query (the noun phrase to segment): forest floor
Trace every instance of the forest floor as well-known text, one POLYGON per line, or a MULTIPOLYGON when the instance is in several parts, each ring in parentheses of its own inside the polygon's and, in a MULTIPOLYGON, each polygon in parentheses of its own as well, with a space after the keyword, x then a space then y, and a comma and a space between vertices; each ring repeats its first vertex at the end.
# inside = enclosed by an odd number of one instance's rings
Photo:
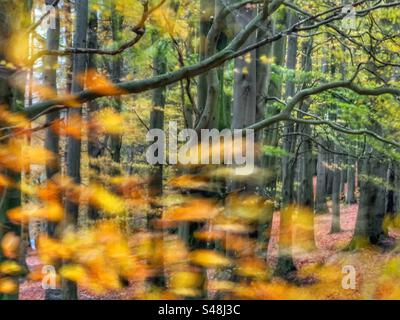
MULTIPOLYGON (((315 240, 317 248, 310 253, 305 255, 294 253, 296 266, 301 267, 314 264, 328 265, 334 263, 340 263, 340 266, 348 264, 353 265, 358 271, 362 271, 357 273, 357 281, 361 281, 365 284, 370 283, 372 287, 382 271, 382 261, 390 259, 390 256, 386 253, 370 249, 348 253, 341 251, 351 240, 354 231, 357 213, 358 205, 341 206, 341 224, 342 232, 333 234, 330 233, 331 223, 331 215, 327 214, 315 216, 315 240), (362 279, 359 279, 361 274, 362 279)), ((20 290, 20 300, 37 300, 44 299, 44 291, 41 287, 40 282, 35 282, 27 280, 21 283, 20 290)), ((268 254, 268 261, 269 265, 274 265, 278 251, 279 223, 279 212, 275 212, 273 219, 268 254)), ((128 288, 114 293, 110 293, 103 296, 96 296, 84 290, 79 290, 79 298, 83 300, 90 299, 129 299, 131 290, 128 288)), ((27 263, 30 269, 40 267, 40 262, 37 256, 34 252, 28 252, 27 263)), ((353 291, 343 298, 358 299, 366 296, 364 286, 363 292, 360 290, 353 291)), ((328 299, 342 298, 344 296, 329 292, 321 298, 328 299)), ((376 287, 374 293, 367 296, 373 295, 374 299, 376 296, 376 287)))

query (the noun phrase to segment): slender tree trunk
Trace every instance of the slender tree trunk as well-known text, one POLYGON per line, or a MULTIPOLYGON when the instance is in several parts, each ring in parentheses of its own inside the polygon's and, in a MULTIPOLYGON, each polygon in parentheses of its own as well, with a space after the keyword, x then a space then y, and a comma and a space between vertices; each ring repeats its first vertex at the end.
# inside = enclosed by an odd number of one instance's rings
MULTIPOLYGON (((74 47, 77 48, 87 48, 88 14, 88 0, 82 0, 75 3, 75 9, 76 17, 75 24, 74 47)), ((75 183, 79 184, 81 181, 81 174, 80 170, 81 160, 81 139, 79 138, 70 136, 68 137, 67 156, 67 176, 72 179, 75 183)), ((75 54, 73 58, 73 70, 72 91, 73 93, 80 92, 83 88, 81 83, 78 79, 86 72, 87 62, 87 56, 83 54, 75 54)), ((79 204, 67 199, 65 206, 65 208, 67 215, 67 223, 77 226, 79 211, 79 204)), ((78 299, 76 284, 70 281, 63 280, 63 298, 67 300, 74 300, 78 299)), ((81 108, 70 108, 68 112, 68 122, 74 121, 75 117, 82 117, 82 112, 81 108)))
MULTIPOLYGON (((92 183, 98 180, 101 170, 99 162, 99 158, 103 155, 103 151, 104 149, 98 136, 98 132, 93 128, 88 128, 88 144, 89 166, 89 179, 92 183)), ((91 11, 90 14, 89 24, 88 41, 88 48, 92 48, 94 49, 98 48, 98 38, 97 34, 98 30, 98 20, 97 11, 91 11)), ((93 114, 99 110, 99 105, 97 101, 93 100, 88 103, 88 115, 89 121, 93 116, 93 114)), ((99 210, 95 206, 89 205, 88 211, 88 215, 89 219, 93 220, 97 220, 100 216, 99 210)), ((93 70, 97 70, 97 61, 95 55, 90 55, 88 59, 88 69, 93 70)))
MULTIPOLYGON (((46 171, 46 179, 49 180, 61 172, 60 153, 60 140, 59 135, 50 128, 45 131, 45 148, 53 154, 55 158, 54 160, 46 164, 45 173, 46 171)), ((57 92, 57 80, 58 56, 48 56, 44 58, 44 81, 46 86, 57 92)), ((58 7, 56 9, 56 15, 55 28, 49 28, 47 31, 47 41, 46 48, 49 50, 58 50, 60 41, 60 20, 58 7)), ((45 300, 59 300, 61 296, 61 289, 46 289, 45 294, 45 300)), ((51 123, 60 119, 60 115, 59 111, 55 111, 46 115, 46 123, 51 123)), ((52 222, 47 222, 47 231, 50 236, 55 237, 57 224, 52 222)), ((62 201, 61 196, 58 201, 62 201)))
MULTIPOLYGON (((257 75, 256 76, 257 99, 256 106, 256 121, 261 121, 267 116, 266 109, 266 100, 265 98, 268 94, 268 90, 271 79, 271 64, 265 59, 272 56, 272 45, 268 43, 268 45, 258 48, 256 52, 257 61, 256 66, 257 75)), ((264 222, 259 224, 257 230, 257 238, 260 250, 259 251, 262 257, 266 255, 268 247, 268 243, 270 236, 268 232, 272 224, 272 214, 271 218, 264 222)), ((272 21, 267 24, 264 24, 257 32, 257 42, 272 35, 274 27, 272 21)), ((267 196, 266 189, 267 179, 263 179, 260 184, 256 187, 258 194, 265 197, 267 196)), ((267 158, 262 153, 255 158, 255 165, 261 168, 265 168, 267 158)), ((256 134, 255 139, 256 144, 262 144, 267 133, 263 130, 256 134)))
MULTIPOLYGON (((292 241, 293 213, 290 206, 294 203, 294 190, 295 168, 296 159, 293 155, 296 142, 295 136, 289 134, 294 133, 294 124, 286 121, 284 131, 283 148, 289 155, 282 157, 282 201, 280 215, 280 224, 279 245, 278 260, 275 272, 276 276, 287 277, 291 272, 296 271, 293 259, 292 250, 292 241)), ((298 38, 296 34, 291 34, 288 39, 288 49, 287 54, 286 67, 291 70, 295 70, 297 64, 298 42, 298 38)), ((295 96, 295 81, 288 81, 286 85, 286 99, 295 96)), ((288 24, 295 23, 298 18, 294 14, 290 14, 288 18, 288 24)))
MULTIPOLYGON (((340 183, 341 171, 340 167, 341 165, 340 160, 340 156, 334 153, 333 173, 332 196, 332 218, 331 233, 341 232, 340 221, 340 183)), ((336 146, 334 151, 340 151, 336 146)))
MULTIPOLYGON (((282 97, 283 77, 281 71, 279 68, 285 65, 286 50, 287 40, 285 36, 283 38, 273 43, 273 49, 272 49, 274 64, 272 67, 271 81, 269 82, 268 97, 280 99, 282 97)), ((276 157, 266 156, 266 166, 271 174, 266 187, 268 196, 275 197, 276 189, 276 182, 278 177, 277 173, 279 171, 277 166, 278 162, 276 157)), ((278 124, 273 125, 268 127, 266 133, 264 145, 276 147, 278 143, 278 124)), ((282 10, 276 20, 274 29, 278 31, 284 28, 287 23, 288 19, 286 10, 282 10)), ((267 105, 267 118, 276 115, 279 109, 274 101, 273 101, 267 105)))
MULTIPOLYGON (((206 53, 207 45, 206 40, 208 32, 210 28, 214 14, 214 10, 215 6, 214 4, 215 0, 200 0, 200 28, 199 39, 200 43, 199 48, 199 53, 200 61, 204 60, 206 56, 207 52, 206 53)), ((198 96, 197 105, 200 110, 203 110, 206 104, 208 86, 207 85, 207 73, 201 74, 198 79, 198 96)))
MULTIPOLYGON (((233 110, 232 129, 241 129, 255 123, 256 119, 257 107, 257 68, 256 49, 244 55, 235 59, 234 64, 234 75, 233 110)), ((245 27, 255 15, 255 8, 244 7, 238 10, 238 14, 235 18, 236 27, 238 31, 245 27)), ((258 186, 253 183, 239 183, 236 181, 230 186, 232 189, 249 190, 255 190, 258 186)), ((256 34, 253 33, 242 46, 245 47, 256 42, 256 34)))
POLYGON ((348 160, 347 179, 347 189, 346 200, 347 204, 353 204, 357 202, 356 195, 355 197, 356 177, 356 164, 355 159, 349 156, 348 160))
MULTIPOLYGON (((245 57, 240 57, 235 59, 235 66, 234 89, 233 118, 233 128, 237 129, 241 129, 254 123, 256 119, 257 92, 256 77, 256 50, 247 53, 245 57)), ((254 9, 245 7, 240 9, 236 18, 237 22, 237 27, 241 29, 245 27, 254 16, 254 9)), ((252 34, 247 40, 243 47, 250 45, 256 41, 255 34, 252 34)))
MULTIPOLYGON (((60 172, 59 141, 59 135, 50 128, 45 131, 45 148, 51 152, 55 157, 55 159, 47 164, 45 169, 47 181, 52 178, 52 177, 60 172)), ((58 56, 48 56, 44 58, 44 81, 46 86, 57 92, 57 80, 58 56)), ((46 46, 48 50, 59 50, 60 34, 60 26, 59 11, 56 7, 56 15, 55 28, 49 28, 47 31, 47 42, 46 46)), ((60 119, 60 115, 59 111, 55 111, 46 115, 46 123, 51 123, 60 119)), ((56 224, 49 222, 47 223, 49 235, 54 236, 55 232, 56 224)))
POLYGON ((385 208, 385 213, 390 215, 394 215, 396 211, 395 204, 395 188, 394 190, 395 177, 394 164, 395 163, 391 162, 388 167, 387 174, 386 182, 388 187, 386 198, 385 208))
POLYGON ((398 163, 396 162, 395 161, 393 165, 394 175, 394 190, 395 188, 394 195, 394 210, 395 214, 399 214, 400 212, 400 168, 398 163))
MULTIPOLYGON (((153 103, 153 108, 150 114, 150 129, 164 129, 164 110, 166 99, 166 87, 162 87, 154 90, 153 91, 152 99, 153 103)), ((163 164, 155 164, 151 169, 150 180, 149 184, 150 192, 150 197, 158 197, 162 194, 163 190, 163 164)), ((155 55, 153 61, 154 75, 156 76, 167 72, 167 63, 165 55, 160 44, 157 47, 155 55)), ((149 219, 149 223, 150 225, 153 219, 149 219)))
POLYGON ((345 186, 347 182, 347 158, 345 158, 341 157, 342 161, 342 165, 340 181, 340 198, 341 200, 344 195, 345 191, 345 186))
MULTIPOLYGON (((296 136, 291 135, 294 131, 294 124, 291 122, 286 122, 284 130, 283 148, 288 155, 282 158, 282 209, 294 202, 294 193, 295 163, 296 159, 293 155, 296 142, 296 136)), ((297 64, 298 42, 298 38, 296 34, 293 34, 288 37, 288 45, 286 67, 290 70, 295 70, 297 64)), ((292 80, 286 82, 286 100, 295 95, 295 82, 292 80)), ((291 12, 288 19, 290 25, 294 24, 299 19, 291 12)))
MULTIPOLYGON (((314 224, 314 184, 315 162, 313 158, 313 141, 308 137, 312 136, 312 129, 310 125, 298 125, 298 131, 304 134, 301 138, 300 153, 301 154, 299 164, 300 169, 299 180, 299 196, 298 203, 301 208, 300 214, 301 224, 301 246, 305 253, 315 249, 314 224)), ((311 36, 308 40, 303 43, 302 48, 303 57, 302 62, 302 69, 306 72, 312 72, 312 61, 313 39, 311 36)), ((310 104, 307 100, 301 105, 301 110, 304 112, 309 112, 310 104)), ((308 81, 303 85, 309 86, 308 81)), ((299 117, 303 117, 303 114, 299 114, 299 117)))
MULTIPOLYGON (((299 163, 301 167, 300 168, 300 189, 298 202, 300 206, 306 207, 312 210, 314 209, 314 203, 313 180, 313 176, 314 170, 313 163, 314 165, 312 154, 312 144, 311 140, 304 136, 301 140, 302 145, 300 149, 302 154, 301 159, 299 163)), ((311 134, 311 126, 306 126, 303 130, 303 132, 309 135, 311 134)))
MULTIPOLYGON (((326 194, 327 172, 327 153, 323 148, 319 146, 318 150, 317 169, 317 181, 316 192, 315 209, 316 213, 326 213, 328 210, 326 199, 326 194)), ((321 143, 325 143, 322 140, 321 143)))
MULTIPOLYGON (((112 161, 111 175, 116 175, 120 174, 121 153, 122 141, 122 136, 113 134, 110 138, 110 145, 112 161)), ((121 42, 122 38, 123 17, 116 9, 114 1, 111 1, 111 20, 112 38, 114 43, 118 44, 121 42)), ((119 83, 122 76, 122 72, 123 60, 120 54, 112 58, 112 63, 111 78, 114 83, 119 83)), ((119 95, 113 99, 113 104, 116 112, 121 113, 122 111, 122 99, 119 95)))

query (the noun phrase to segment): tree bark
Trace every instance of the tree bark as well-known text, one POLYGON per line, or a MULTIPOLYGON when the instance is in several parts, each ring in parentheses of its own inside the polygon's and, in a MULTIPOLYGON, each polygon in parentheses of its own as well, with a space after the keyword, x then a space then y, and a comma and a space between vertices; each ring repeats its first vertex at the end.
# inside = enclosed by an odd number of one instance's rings
POLYGON ((385 236, 382 224, 385 214, 385 200, 386 190, 383 183, 378 181, 386 181, 387 169, 387 164, 375 156, 373 151, 370 151, 370 153, 363 161, 361 173, 362 174, 360 186, 360 200, 355 232, 353 244, 366 243, 380 245, 385 236))
MULTIPOLYGON (((296 143, 296 138, 289 134, 294 132, 294 124, 286 121, 284 131, 283 148, 289 155, 282 157, 282 201, 280 215, 280 224, 278 260, 274 273, 276 275, 285 278, 291 273, 297 270, 294 263, 292 249, 293 213, 291 207, 295 199, 294 196, 295 165, 297 159, 293 156, 296 143)), ((286 67, 290 70, 295 70, 297 64, 298 42, 297 34, 293 34, 288 37, 288 46, 286 62, 286 67)), ((295 95, 295 81, 288 81, 286 84, 286 100, 295 95)), ((297 16, 292 13, 288 15, 288 24, 294 23, 298 20, 297 16)), ((274 94, 274 89, 271 93, 274 94)))
MULTIPOLYGON (((76 18, 75 23, 74 46, 76 48, 87 48, 88 14, 88 0, 82 0, 75 3, 75 8, 76 18)), ((68 137, 67 156, 67 168, 66 172, 68 177, 78 184, 81 182, 81 174, 80 170, 81 160, 81 139, 79 138, 70 136, 68 137)), ((87 62, 87 55, 75 54, 73 57, 73 69, 72 92, 75 93, 80 92, 83 88, 79 78, 86 72, 87 62)), ((67 223, 77 226, 79 212, 79 204, 67 199, 65 205, 67 217, 67 223)), ((74 300, 78 299, 77 291, 77 287, 75 283, 70 281, 64 280, 63 283, 63 299, 68 300, 74 300)), ((68 123, 71 123, 77 117, 82 117, 82 112, 81 108, 71 108, 68 112, 68 123)))
MULTIPOLYGON (((334 154, 333 168, 332 197, 332 216, 331 233, 336 233, 341 231, 340 220, 340 192, 341 172, 340 165, 341 167, 340 158, 339 154, 334 154)), ((335 147, 335 151, 340 151, 336 145, 335 147)))
POLYGON ((347 186, 346 203, 349 204, 353 204, 357 203, 357 200, 355 195, 356 183, 356 164, 355 160, 351 157, 349 155, 348 159, 347 180, 347 186))
MULTIPOLYGON (((110 138, 110 146, 112 161, 111 175, 116 175, 120 174, 121 153, 122 141, 122 136, 117 134, 113 134, 110 138)), ((112 38, 114 43, 120 43, 122 39, 122 32, 123 16, 116 10, 115 1, 111 1, 111 22, 112 38)), ((112 63, 111 78, 114 83, 119 83, 122 76, 122 72, 123 60, 121 55, 116 55, 118 56, 112 57, 112 63)), ((113 104, 114 108, 117 113, 121 113, 122 109, 122 100, 121 96, 118 96, 113 99, 113 104)))
MULTIPOLYGON (((99 159, 103 154, 104 149, 100 140, 98 136, 98 132, 93 128, 88 128, 88 144, 89 166, 89 179, 92 183, 98 181, 98 177, 100 176, 101 170, 99 162, 98 163, 99 159)), ((88 47, 94 49, 98 48, 98 38, 97 34, 98 30, 98 22, 97 11, 91 11, 89 17, 88 47)), ((99 105, 97 101, 90 101, 87 106, 88 108, 88 116, 90 122, 95 112, 99 111, 99 105)), ((92 205, 89 205, 88 212, 88 218, 92 220, 96 220, 100 218, 100 214, 99 209, 92 205)), ((88 69, 96 71, 97 69, 97 60, 95 55, 90 55, 88 59, 88 69)))
MULTIPOLYGON (((317 171, 317 181, 316 192, 315 209, 316 213, 326 213, 328 210, 326 199, 326 195, 327 173, 327 154, 325 150, 320 146, 318 148, 317 171)), ((322 140, 321 143, 325 143, 322 140)))
MULTIPOLYGON (((45 169, 47 181, 52 178, 52 177, 60 172, 59 142, 60 140, 59 135, 50 128, 47 128, 45 134, 45 148, 51 152, 55 157, 55 159, 47 164, 45 169)), ((44 80, 45 86, 57 92, 57 72, 58 56, 46 56, 43 62, 45 67, 44 76, 44 80)), ((55 28, 49 28, 47 31, 47 39, 46 48, 50 50, 58 50, 60 38, 60 21, 58 8, 56 8, 56 15, 55 28)), ((51 123, 60 119, 60 115, 59 110, 46 115, 46 123, 51 123)), ((49 236, 54 236, 55 232, 56 224, 49 222, 47 223, 48 229, 49 236)))
MULTIPOLYGON (((281 207, 284 208, 294 202, 294 190, 295 168, 296 159, 294 156, 294 150, 296 142, 296 137, 290 134, 294 132, 294 124, 291 122, 286 122, 285 124, 283 142, 283 148, 287 155, 282 158, 282 203, 281 207)), ((293 34, 288 37, 288 46, 286 64, 287 70, 296 71, 298 47, 298 38, 296 34, 293 34)), ((295 83, 292 79, 286 82, 286 100, 295 95, 295 83)), ((289 24, 297 23, 298 19, 297 16, 292 13, 290 13, 288 18, 289 24)))

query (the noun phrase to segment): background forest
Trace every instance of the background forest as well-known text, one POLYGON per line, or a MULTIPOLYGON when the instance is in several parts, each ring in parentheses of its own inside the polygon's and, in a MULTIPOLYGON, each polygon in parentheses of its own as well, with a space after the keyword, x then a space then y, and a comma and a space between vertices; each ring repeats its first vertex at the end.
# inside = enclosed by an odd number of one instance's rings
POLYGON ((400 258, 399 254, 400 204, 400 2, 389 0, 193 0, 0 0, 0 299, 396 299, 400 298, 400 258), (256 133, 256 170, 248 176, 236 175, 232 165, 150 165, 146 160, 146 133, 151 129, 168 129, 169 122, 176 121, 181 129, 254 129, 256 133))

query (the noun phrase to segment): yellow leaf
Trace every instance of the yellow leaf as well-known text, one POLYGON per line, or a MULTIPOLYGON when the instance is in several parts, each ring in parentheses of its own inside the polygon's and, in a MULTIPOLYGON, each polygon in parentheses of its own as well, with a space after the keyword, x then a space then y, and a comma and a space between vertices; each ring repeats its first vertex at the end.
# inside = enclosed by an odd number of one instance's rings
POLYGON ((2 239, 1 242, 1 249, 4 255, 8 258, 16 258, 17 256, 20 242, 20 238, 14 233, 12 232, 8 232, 10 233, 5 234, 2 239))
POLYGON ((102 133, 106 133, 116 135, 124 133, 125 129, 124 123, 124 119, 121 115, 111 108, 105 108, 95 114, 90 124, 92 126, 102 133))
POLYGON ((9 278, 0 278, 0 293, 7 294, 12 294, 16 292, 18 288, 18 287, 15 281, 9 278))
POLYGON ((256 195, 246 195, 244 196, 235 194, 231 194, 227 199, 226 204, 226 209, 227 215, 240 218, 247 220, 251 222, 265 222, 272 216, 273 212, 273 203, 262 198, 256 195))
POLYGON ((7 215, 11 221, 22 223, 28 223, 32 219, 44 219, 49 221, 56 222, 61 221, 64 217, 64 211, 62 206, 57 202, 52 202, 46 203, 42 206, 35 205, 33 204, 27 205, 23 207, 19 207, 12 209, 7 212, 7 215))
POLYGON ((171 208, 164 213, 163 220, 168 222, 175 221, 201 221, 205 220, 212 219, 218 215, 219 209, 213 201, 201 199, 196 199, 186 203, 179 207, 171 208))
POLYGON ((216 280, 210 280, 206 283, 208 283, 208 290, 213 291, 231 291, 234 289, 235 285, 235 283, 230 281, 216 280))
POLYGON ((195 264, 208 268, 225 267, 231 265, 231 260, 222 255, 214 251, 202 249, 199 250, 196 250, 190 253, 190 260, 195 264))
POLYGON ((98 73, 94 69, 86 71, 86 74, 80 75, 78 79, 82 86, 86 86, 87 89, 94 92, 112 96, 115 95, 121 95, 125 91, 117 87, 117 86, 107 79, 107 77, 103 75, 98 73))
POLYGON ((10 261, 6 261, 0 264, 0 273, 2 273, 8 275, 14 275, 20 273, 22 270, 22 268, 17 262, 8 260, 10 261))
POLYGON ((270 58, 266 55, 261 55, 259 59, 260 59, 261 63, 266 64, 268 64, 273 63, 274 59, 272 58, 270 58))
POLYGON ((186 271, 177 271, 179 272, 174 272, 171 277, 171 282, 170 282, 172 289, 192 288, 196 288, 200 286, 202 282, 202 278, 200 274, 196 272, 186 271))
POLYGON ((79 265, 66 265, 61 267, 60 271, 59 271, 61 276, 66 279, 76 282, 78 282, 86 280, 87 276, 87 272, 86 272, 85 268, 79 265))
POLYGON ((125 213, 126 209, 124 200, 116 195, 110 192, 101 186, 96 184, 93 184, 88 187, 89 193, 89 201, 95 206, 103 210, 108 214, 115 215, 120 215, 125 213))

